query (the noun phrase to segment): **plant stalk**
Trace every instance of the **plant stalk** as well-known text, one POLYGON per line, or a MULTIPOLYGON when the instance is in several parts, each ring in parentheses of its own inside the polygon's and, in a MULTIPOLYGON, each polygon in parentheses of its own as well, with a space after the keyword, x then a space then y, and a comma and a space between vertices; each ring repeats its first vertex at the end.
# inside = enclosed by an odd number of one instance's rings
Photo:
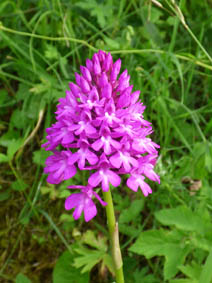
POLYGON ((107 204, 106 208, 107 222, 108 227, 109 231, 110 243, 111 241, 112 255, 116 279, 116 283, 124 283, 123 265, 120 247, 119 242, 119 238, 118 223, 117 223, 115 218, 113 202, 111 193, 110 188, 107 192, 103 192, 104 200, 107 204))

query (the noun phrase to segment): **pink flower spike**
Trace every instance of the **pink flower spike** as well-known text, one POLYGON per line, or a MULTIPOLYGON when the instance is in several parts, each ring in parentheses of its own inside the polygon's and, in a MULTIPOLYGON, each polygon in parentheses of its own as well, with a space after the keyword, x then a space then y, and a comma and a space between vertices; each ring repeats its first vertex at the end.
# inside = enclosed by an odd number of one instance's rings
POLYGON ((129 174, 127 181, 127 185, 131 190, 137 191, 139 186, 145 196, 152 192, 151 188, 144 180, 146 177, 152 181, 160 183, 160 178, 154 170, 158 156, 158 146, 150 137, 153 131, 151 123, 145 120, 144 111, 146 107, 139 99, 140 90, 133 90, 133 86, 130 82, 130 76, 127 70, 121 70, 121 59, 116 58, 114 62, 111 54, 101 50, 93 54, 92 60, 86 58, 86 66, 80 66, 80 73, 75 73, 75 83, 70 81, 69 86, 71 88, 65 91, 65 97, 58 98, 58 103, 55 115, 56 120, 47 130, 46 141, 42 146, 53 154, 47 158, 44 170, 44 173, 48 174, 47 182, 54 184, 58 184, 65 180, 71 179, 77 172, 77 170, 87 170, 89 174, 87 187, 78 185, 68 188, 81 190, 67 198, 65 205, 66 209, 74 209, 73 215, 74 219, 78 219, 83 212, 86 221, 92 219, 97 213, 96 206, 94 202, 94 198, 98 199, 103 206, 107 205, 94 190, 99 185, 103 191, 109 191, 110 185, 117 187, 121 184, 121 174, 129 174))

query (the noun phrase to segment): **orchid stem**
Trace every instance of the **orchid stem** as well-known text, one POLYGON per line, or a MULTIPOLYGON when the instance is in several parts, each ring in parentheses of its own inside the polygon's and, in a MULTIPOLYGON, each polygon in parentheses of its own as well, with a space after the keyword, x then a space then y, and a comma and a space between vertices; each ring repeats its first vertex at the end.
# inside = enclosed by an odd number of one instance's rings
POLYGON ((107 222, 108 227, 109 231, 109 235, 112 249, 112 255, 116 279, 116 283, 124 283, 123 265, 120 247, 119 242, 119 238, 118 223, 117 223, 115 218, 113 202, 110 189, 106 192, 103 192, 104 200, 107 204, 106 208, 107 222))

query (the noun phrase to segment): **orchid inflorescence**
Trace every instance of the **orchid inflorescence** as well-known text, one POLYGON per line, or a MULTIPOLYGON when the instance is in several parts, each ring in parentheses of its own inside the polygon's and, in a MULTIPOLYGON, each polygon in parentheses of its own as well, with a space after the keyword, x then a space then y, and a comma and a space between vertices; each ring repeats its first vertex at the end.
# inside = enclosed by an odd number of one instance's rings
POLYGON ((81 75, 75 72, 76 84, 70 83, 70 90, 66 90, 66 98, 60 98, 57 106, 56 117, 57 122, 50 127, 46 129, 48 141, 42 146, 46 149, 54 153, 46 159, 46 166, 43 171, 48 174, 47 182, 57 185, 64 180, 72 178, 77 172, 76 166, 81 170, 89 170, 90 174, 87 186, 75 185, 69 186, 70 189, 80 189, 79 193, 72 194, 65 200, 65 207, 67 210, 75 208, 73 215, 75 220, 79 218, 84 210, 85 222, 91 220, 97 213, 96 205, 93 201, 93 197, 97 198, 103 206, 108 205, 100 197, 95 190, 101 183, 101 187, 104 192, 109 190, 109 183, 118 188, 121 182, 120 174, 129 174, 126 184, 132 190, 136 192, 139 186, 145 196, 153 192, 150 187, 145 181, 145 176, 153 181, 160 183, 160 178, 153 170, 156 162, 158 145, 151 140, 148 136, 153 132, 150 122, 144 120, 143 114, 145 107, 139 100, 140 91, 136 91, 132 92, 133 86, 129 84, 130 77, 125 69, 118 78, 121 66, 121 61, 119 58, 114 64, 111 54, 100 50, 99 52, 94 54, 92 60, 86 59, 86 66, 80 66, 81 75))

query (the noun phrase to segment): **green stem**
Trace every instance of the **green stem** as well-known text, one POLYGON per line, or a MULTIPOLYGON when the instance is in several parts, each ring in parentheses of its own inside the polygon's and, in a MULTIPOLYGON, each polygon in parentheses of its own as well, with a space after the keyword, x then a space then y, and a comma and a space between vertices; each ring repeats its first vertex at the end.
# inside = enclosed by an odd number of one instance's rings
POLYGON ((106 208, 107 222, 108 227, 109 231, 109 235, 112 249, 112 255, 114 266, 115 273, 116 277, 116 283, 124 283, 123 266, 122 258, 121 253, 119 242, 118 224, 115 219, 114 209, 113 202, 110 189, 106 192, 103 192, 104 200, 107 204, 106 208))

